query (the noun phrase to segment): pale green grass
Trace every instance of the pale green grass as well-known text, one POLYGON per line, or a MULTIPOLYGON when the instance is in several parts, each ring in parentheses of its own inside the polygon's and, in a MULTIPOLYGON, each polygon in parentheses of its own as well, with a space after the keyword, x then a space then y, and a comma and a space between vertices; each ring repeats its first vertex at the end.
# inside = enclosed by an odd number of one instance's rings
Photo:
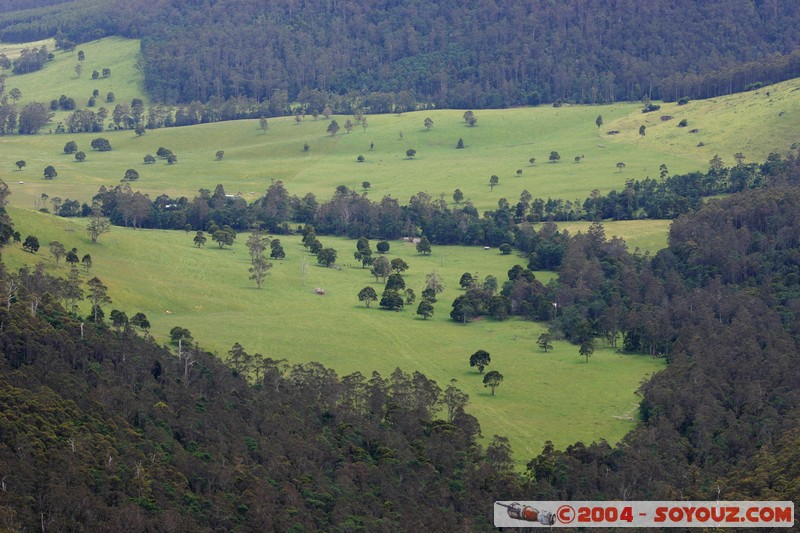
POLYGON ((6 55, 9 59, 13 60, 20 56, 22 51, 26 49, 39 48, 45 45, 50 52, 55 52, 55 38, 49 38, 26 43, 4 43, 0 42, 0 54, 6 55))
MULTIPOLYGON (((800 77, 757 90, 705 100, 690 101, 687 105, 680 106, 675 103, 662 103, 661 110, 650 113, 633 113, 621 119, 607 123, 603 130, 619 130, 620 134, 609 139, 612 143, 658 150, 666 154, 673 154, 680 158, 692 158, 703 164, 700 169, 707 169, 709 160, 718 153, 727 166, 735 165, 734 154, 741 151, 746 157, 746 162, 763 162, 771 151, 785 154, 792 144, 800 142, 800 77), (646 135, 642 139, 637 133, 641 125, 646 125, 646 135), (688 126, 679 129, 678 124, 683 119, 688 120, 688 126), (660 116, 673 116, 669 121, 661 121, 660 116), (698 129, 698 133, 689 133, 693 129, 698 129)), ((674 173, 674 169, 667 163, 670 171, 674 173)))
MULTIPOLYGON (((635 391, 642 379, 664 365, 647 357, 619 355, 600 348, 588 364, 579 357, 575 346, 557 341, 554 351, 544 355, 535 345, 544 325, 516 320, 500 322, 487 318, 465 326, 449 320, 450 303, 461 293, 457 280, 467 270, 482 278, 490 274, 505 281, 508 269, 525 260, 476 247, 435 247, 431 256, 418 256, 412 244, 394 241, 388 257, 403 257, 412 267, 403 277, 419 296, 427 273, 435 270, 444 278, 446 288, 435 305, 435 316, 426 321, 415 315, 416 305, 397 313, 362 306, 355 294, 367 284, 382 292, 382 285, 351 259, 356 241, 322 236, 322 242, 339 250, 341 270, 321 268, 303 249, 298 236, 283 237, 288 259, 276 263, 262 291, 247 279, 248 257, 242 234, 231 249, 192 247, 192 233, 114 228, 93 247, 88 241, 84 220, 62 219, 23 209, 9 209, 21 236, 37 235, 43 247, 35 256, 12 244, 3 250, 3 259, 11 269, 42 260, 52 274, 66 275, 66 266, 55 267, 46 246, 53 239, 93 256, 94 266, 87 277, 96 275, 108 285, 113 304, 104 308, 146 313, 152 323, 152 332, 158 341, 166 344, 169 330, 176 325, 188 328, 203 346, 224 358, 234 342, 240 342, 248 352, 287 358, 291 363, 319 361, 342 375, 357 371, 368 376, 375 369, 386 377, 397 366, 408 372, 419 370, 446 388, 452 378, 471 397, 470 412, 477 416, 487 437, 497 434, 509 436, 520 465, 539 452, 547 439, 562 447, 578 440, 618 440, 634 426, 635 391), (468 365, 469 355, 482 348, 493 354, 489 370, 497 369, 506 377, 494 398, 482 384, 482 377, 468 365), (312 289, 322 287, 327 294, 318 297, 312 289)), ((544 282, 549 274, 538 273, 544 282)))
MULTIPOLYGON (((3 146, 0 161, 6 181, 26 181, 25 187, 17 187, 12 202, 44 193, 88 201, 101 185, 116 185, 129 167, 137 169, 142 177, 135 187, 154 196, 163 193, 191 197, 202 187, 211 189, 221 182, 228 192, 241 192, 248 201, 262 195, 272 180, 283 180, 289 192, 301 196, 312 191, 320 200, 328 199, 339 184, 359 190, 363 181, 371 182, 370 197, 377 200, 388 194, 404 203, 420 190, 452 202, 452 192, 459 187, 480 211, 495 208, 502 197, 514 202, 525 189, 536 197, 559 197, 583 201, 592 189, 608 190, 623 187, 626 178, 646 174, 657 175, 658 166, 666 160, 657 151, 635 150, 615 143, 601 149, 593 119, 599 111, 611 117, 630 113, 636 107, 629 104, 603 107, 545 108, 479 111, 479 127, 466 128, 457 110, 370 116, 367 132, 359 128, 331 137, 325 133, 329 121, 308 119, 298 126, 291 118, 271 119, 268 133, 261 132, 255 119, 152 131, 139 138, 131 131, 103 132, 113 146, 112 152, 96 153, 89 149, 90 141, 101 134, 18 136, 0 139, 3 146), (178 156, 178 165, 143 165, 144 154, 154 154, 160 145, 169 148, 178 156), (87 162, 78 163, 62 152, 65 142, 73 139, 88 156, 87 162), (42 169, 52 163, 60 175, 52 182, 42 182, 42 169), (561 163, 546 162, 551 149, 562 153, 561 163), (625 173, 616 172, 615 163, 623 157, 629 162, 625 173), (428 115, 437 123, 431 131, 425 131, 421 124, 428 115), (15 161, 25 159, 29 165, 21 173, 14 170, 15 161), (490 192, 489 176, 498 174, 501 183, 490 192), (463 151, 454 148, 459 136, 468 144, 463 151), (415 159, 405 158, 406 148, 418 150, 415 159), (226 152, 223 161, 213 161, 217 149, 226 152), (570 161, 576 155, 585 155, 581 163, 570 161), (364 163, 356 162, 357 155, 365 155, 364 163), (531 156, 537 159, 534 167, 528 161, 531 156), (308 153, 303 151, 304 142, 310 146, 308 153)), ((670 168, 688 171, 697 163, 669 158, 670 168)), ((342 125, 347 117, 333 117, 342 125)))
MULTIPOLYGON (((606 238, 619 237, 626 241, 629 252, 634 252, 637 248, 642 252, 648 252, 652 255, 667 246, 669 228, 672 222, 668 220, 635 220, 631 221, 611 221, 603 222, 606 238)), ((558 229, 567 229, 572 236, 579 232, 586 233, 591 225, 587 220, 578 222, 557 222, 558 229)))
MULTIPOLYGON (((49 106, 50 101, 63 95, 73 98, 79 108, 85 108, 95 88, 100 92, 95 105, 93 111, 105 106, 110 115, 117 103, 131 103, 132 98, 141 98, 147 105, 149 101, 144 92, 141 73, 137 68, 140 40, 111 37, 82 44, 72 51, 56 50, 54 40, 50 39, 34 43, 16 44, 0 44, 0 52, 10 57, 17 55, 21 49, 45 46, 55 55, 53 60, 45 63, 43 70, 18 76, 7 71, 6 89, 19 88, 23 96, 17 103, 21 107, 30 102, 41 102, 49 106), (92 71, 96 70, 102 74, 103 67, 111 69, 111 77, 92 80, 92 71), (108 92, 114 92, 115 100, 112 104, 105 101, 108 92), (83 51, 86 56, 83 62, 78 61, 78 51, 83 51), (74 68, 80 62, 83 69, 79 77, 74 68)), ((58 111, 51 125, 44 129, 43 133, 54 130, 57 123, 65 118, 70 112, 58 111)))

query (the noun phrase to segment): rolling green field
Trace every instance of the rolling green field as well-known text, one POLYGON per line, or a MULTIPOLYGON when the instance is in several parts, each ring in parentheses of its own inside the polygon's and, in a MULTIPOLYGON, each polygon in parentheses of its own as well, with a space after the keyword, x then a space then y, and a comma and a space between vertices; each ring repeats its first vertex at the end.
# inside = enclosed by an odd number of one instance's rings
MULTIPOLYGON (((66 275, 67 266, 56 267, 46 247, 52 239, 91 255, 95 264, 86 279, 96 275, 108 285, 113 304, 105 306, 106 315, 114 308, 125 310, 129 316, 142 310, 152 322, 152 333, 159 342, 168 343, 168 331, 176 325, 188 328, 203 346, 225 358, 233 342, 240 342, 248 352, 296 362, 318 361, 343 374, 359 371, 368 376, 374 369, 387 377, 396 366, 408 372, 419 370, 446 388, 452 378, 471 398, 469 411, 479 418, 485 435, 508 435, 520 464, 530 459, 548 439, 561 446, 580 440, 590 441, 602 438, 615 442, 633 427, 636 400, 634 392, 644 376, 660 369, 664 362, 641 356, 619 355, 608 349, 598 349, 587 365, 578 354, 577 347, 556 341, 554 351, 544 355, 535 344, 544 325, 516 320, 501 322, 486 318, 464 326, 449 319, 452 300, 461 292, 457 281, 466 270, 482 278, 490 274, 503 281, 509 268, 523 259, 476 247, 434 247, 432 256, 419 256, 412 244, 394 240, 388 257, 403 257, 411 267, 404 275, 407 285, 421 294, 426 274, 435 271, 443 277, 446 289, 435 305, 435 315, 427 321, 415 315, 416 305, 396 313, 362 305, 355 295, 367 284, 382 292, 382 285, 351 258, 356 241, 322 236, 322 242, 339 250, 341 270, 318 267, 295 235, 283 239, 288 258, 276 263, 262 291, 248 277, 249 258, 242 234, 231 249, 193 247, 192 233, 114 228, 92 247, 85 231, 85 221, 64 219, 19 208, 9 210, 19 232, 37 235, 43 246, 36 256, 23 251, 18 244, 3 249, 3 259, 11 269, 40 260, 53 275, 66 275), (492 354, 490 369, 499 370, 506 378, 494 397, 482 386, 481 376, 468 365, 469 356, 480 348, 492 354), (313 293, 318 286, 327 292, 323 297, 313 293)), ((552 274, 539 273, 544 281, 552 274)))
MULTIPOLYGON (((435 247, 431 257, 418 256, 410 243, 393 242, 389 257, 403 257, 412 267, 403 278, 420 295, 426 274, 434 270, 444 277, 446 288, 428 322, 415 315, 416 305, 398 313, 364 308, 355 295, 365 285, 383 288, 351 258, 356 242, 323 236, 321 242, 338 250, 341 270, 320 268, 294 235, 282 239, 288 259, 276 263, 263 290, 247 279, 249 259, 242 234, 232 249, 194 248, 191 233, 115 228, 92 247, 83 220, 63 219, 32 211, 41 194, 89 202, 100 186, 116 186, 129 167, 142 175, 132 188, 154 195, 192 196, 200 189, 220 185, 252 202, 275 180, 283 180, 290 193, 300 196, 313 191, 321 201, 329 198, 339 184, 361 191, 361 182, 370 181, 369 196, 376 200, 388 194, 404 203, 419 190, 451 202, 456 187, 481 210, 495 208, 502 197, 514 202, 525 189, 535 197, 555 197, 583 201, 593 189, 621 188, 627 179, 656 177, 664 163, 672 174, 704 169, 716 152, 729 164, 733 154, 742 151, 749 161, 762 161, 771 150, 784 152, 800 138, 800 80, 792 80, 757 91, 683 105, 665 104, 656 113, 641 114, 641 103, 478 110, 476 128, 465 125, 462 110, 421 111, 396 115, 367 115, 368 127, 344 131, 346 116, 332 116, 343 129, 335 137, 325 134, 331 120, 306 118, 298 125, 292 117, 270 118, 267 132, 260 131, 257 119, 148 131, 139 138, 131 131, 60 135, 48 133, 65 114, 59 113, 41 135, 0 137, 0 176, 12 189, 10 213, 19 232, 38 236, 43 248, 34 256, 13 245, 2 251, 10 269, 42 260, 51 273, 66 275, 66 266, 57 268, 47 252, 47 243, 55 239, 95 258, 92 273, 108 284, 114 308, 148 314, 155 339, 166 344, 168 331, 176 325, 188 328, 204 347, 224 357, 235 341, 249 351, 294 362, 319 361, 341 374, 420 370, 445 388, 452 378, 471 398, 470 412, 478 417, 487 438, 496 433, 510 437, 518 464, 527 461, 549 439, 560 447, 580 440, 618 440, 633 427, 637 400, 634 392, 643 378, 662 367, 663 362, 599 348, 587 365, 572 345, 557 342, 553 353, 542 354, 535 342, 544 325, 516 320, 499 322, 487 318, 466 326, 453 323, 448 316, 463 271, 505 280, 508 268, 527 259, 477 248, 435 247), (492 353, 492 366, 506 377, 493 398, 468 364, 469 355, 481 348, 492 353), (164 145, 178 155, 178 163, 145 165, 142 158, 164 145), (78 163, 62 149, 72 139, 87 153, 87 161, 78 163), (92 138, 107 137, 114 150, 101 153, 89 149, 92 138), (54 165, 59 177, 47 182, 41 174, 45 166, 54 165), (500 184, 490 191, 489 176, 499 175, 500 184), (547 162, 551 151, 560 152, 559 163, 547 162), (435 123, 428 132, 422 124, 427 116, 435 123), (687 128, 676 127, 682 117, 690 121, 687 128), (26 160, 26 168, 16 171, 17 160, 26 160), (605 120, 601 129, 594 124, 598 114, 605 120), (217 150, 226 152, 222 161, 214 161, 217 150), (641 124, 648 126, 644 138, 637 133, 641 124), (409 147, 418 151, 414 158, 405 157, 409 147), (313 293, 316 286, 325 289, 324 297, 313 293), (461 137, 467 148, 454 148, 461 137)), ((99 104, 114 109, 101 98, 112 90, 120 103, 144 97, 137 67, 139 42, 113 38, 79 46, 87 56, 80 79, 74 72, 78 52, 55 52, 56 58, 43 71, 22 76, 9 75, 6 88, 18 87, 24 94, 18 105, 70 96, 82 105, 96 87, 100 92, 99 104), (92 69, 112 68, 110 79, 91 80, 92 69)), ((606 224, 606 234, 622 236, 632 249, 654 252, 665 246, 669 221, 633 221, 606 224)), ((559 224, 573 233, 587 230, 588 223, 559 224)), ((555 273, 541 271, 538 278, 546 283, 555 273)))
MULTIPOLYGON (((664 104, 661 111, 642 115, 638 102, 608 105, 522 108, 476 111, 477 127, 466 126, 462 110, 421 111, 396 115, 367 115, 368 128, 356 125, 349 135, 343 129, 347 116, 332 116, 342 128, 335 137, 325 134, 329 120, 307 118, 297 125, 292 117, 270 118, 268 132, 261 132, 256 119, 150 131, 138 138, 131 130, 86 134, 48 134, 0 137, 0 178, 13 185, 12 204, 29 207, 41 193, 88 202, 100 185, 116 185, 129 167, 138 170, 142 179, 134 187, 150 194, 191 195, 222 182, 228 192, 240 192, 249 201, 262 194, 272 180, 283 180, 289 192, 301 196, 311 191, 321 199, 329 198, 338 184, 359 190, 363 181, 371 182, 370 196, 377 199, 389 194, 403 202, 420 190, 449 200, 457 187, 481 210, 495 208, 500 197, 515 201, 524 189, 534 196, 584 200, 595 187, 602 192, 622 187, 626 179, 657 176, 660 164, 666 164, 671 174, 704 169, 715 152, 730 162, 733 153, 742 151, 749 161, 760 161, 772 150, 784 151, 800 137, 800 80, 792 80, 757 91, 683 105, 664 104), (178 163, 145 165, 142 158, 164 145, 178 155, 178 163), (89 158, 81 164, 62 152, 68 140, 75 140, 89 158), (88 144, 99 135, 110 139, 112 152, 93 152, 88 144), (46 165, 54 165, 59 177, 50 183, 43 180, 42 172, 46 165), (489 176, 498 175, 501 183, 490 192, 489 176), (548 163, 551 150, 561 155, 560 163, 548 163), (17 172, 14 162, 25 159, 26 169, 17 172), (427 116, 435 123, 429 132, 422 124, 427 116), (647 135, 642 139, 638 134, 640 124, 647 124, 647 135), (680 118, 689 119, 689 128, 677 128, 680 118), (412 160, 404 155, 410 147, 418 152, 412 160), (214 161, 217 150, 226 152, 223 161, 214 161), (596 115, 603 115, 604 126, 595 127, 596 115), (465 150, 454 149, 459 138, 464 139, 465 150), (668 114, 675 117, 663 123, 659 117, 668 114), (615 165, 620 161, 627 165, 621 173, 615 165), (619 130, 621 134, 608 136, 610 130, 619 130)), ((87 57, 80 80, 74 72, 76 52, 56 52, 56 59, 39 72, 20 76, 10 75, 5 85, 22 89, 21 105, 31 100, 48 102, 64 93, 80 103, 97 87, 102 95, 112 90, 120 103, 144 96, 137 67, 138 41, 113 38, 82 45, 87 57), (106 66, 113 70, 110 79, 90 80, 91 69, 106 66)), ((63 120, 63 112, 53 121, 63 120)))

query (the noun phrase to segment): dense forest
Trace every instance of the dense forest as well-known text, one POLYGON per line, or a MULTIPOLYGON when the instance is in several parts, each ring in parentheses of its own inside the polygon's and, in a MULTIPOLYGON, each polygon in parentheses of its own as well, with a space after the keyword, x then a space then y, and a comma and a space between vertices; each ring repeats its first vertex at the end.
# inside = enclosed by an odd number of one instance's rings
MULTIPOLYGON (((601 103, 621 100, 701 98, 726 94, 800 75, 800 43, 796 29, 800 21, 800 5, 790 0, 644 3, 633 0, 596 2, 528 2, 364 2, 319 0, 270 2, 229 0, 188 2, 140 0, 79 0, 0 15, 0 40, 23 42, 58 35, 59 44, 78 43, 113 34, 142 39, 144 85, 153 99, 168 104, 236 98, 273 102, 274 114, 287 114, 289 102, 299 102, 310 112, 335 103, 334 111, 351 113, 357 108, 374 113, 408 110, 420 105, 443 107, 498 107, 564 100, 579 103, 601 103)), ((22 9, 31 3, 20 1, 12 4, 22 9)))
MULTIPOLYGON (((2 349, 0 392, 0 522, 6 530, 81 526, 93 530, 116 527, 140 530, 322 529, 337 531, 490 529, 491 502, 496 499, 770 499, 800 501, 796 480, 800 405, 800 305, 798 164, 793 157, 769 186, 712 201, 673 223, 668 248, 651 257, 631 254, 616 239, 606 240, 601 225, 568 239, 554 292, 560 308, 550 319, 551 331, 579 343, 600 336, 624 350, 646 351, 668 360, 667 368, 641 386, 640 425, 618 445, 579 442, 560 451, 548 444, 523 473, 515 472, 504 437, 478 440, 478 423, 463 411, 469 399, 451 386, 445 388, 417 374, 339 376, 317 364, 294 365, 232 346, 227 367, 185 337, 180 344, 160 348, 146 335, 146 320, 121 320, 122 311, 112 309, 110 324, 100 311, 82 319, 67 311, 75 297, 74 280, 55 280, 38 268, 0 272, 0 345, 2 349)), ((537 282, 515 267, 506 285, 511 296, 533 291, 537 282)), ((111 295, 96 293, 102 282, 88 281, 87 296, 108 309, 111 295)))

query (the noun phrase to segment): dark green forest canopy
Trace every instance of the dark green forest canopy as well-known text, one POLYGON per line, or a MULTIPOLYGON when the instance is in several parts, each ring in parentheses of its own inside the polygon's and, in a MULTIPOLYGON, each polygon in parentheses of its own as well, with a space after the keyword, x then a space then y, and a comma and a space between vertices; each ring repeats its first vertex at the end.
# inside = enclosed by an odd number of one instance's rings
POLYGON ((118 0, 105 4, 92 0, 77 0, 69 11, 53 6, 34 12, 19 11, 0 17, 0 39, 22 41, 52 36, 58 30, 75 43, 111 34, 142 39, 145 85, 153 98, 167 103, 237 97, 276 101, 277 109, 285 113, 287 100, 300 101, 311 111, 320 111, 332 95, 351 95, 351 107, 364 107, 375 113, 411 109, 417 102, 449 107, 497 107, 563 100, 585 103, 637 100, 646 95, 654 99, 700 98, 740 91, 755 83, 769 83, 799 75, 800 54, 789 55, 799 47, 800 4, 789 0, 765 2, 717 1, 640 2, 633 0, 614 2, 525 2, 513 1, 375 2, 313 0, 301 3, 229 0, 186 2, 139 0, 118 0))

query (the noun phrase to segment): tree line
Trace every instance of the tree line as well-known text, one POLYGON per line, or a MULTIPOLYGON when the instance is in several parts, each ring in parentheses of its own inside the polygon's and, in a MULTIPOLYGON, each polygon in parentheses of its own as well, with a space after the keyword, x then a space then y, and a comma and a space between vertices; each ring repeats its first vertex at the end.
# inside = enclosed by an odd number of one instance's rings
POLYGON ((353 2, 256 5, 231 0, 175 6, 141 0, 101 3, 94 0, 80 0, 69 4, 7 13, 0 16, 0 40, 27 42, 59 34, 58 43, 83 43, 108 34, 142 39, 144 86, 155 101, 170 103, 248 97, 260 102, 270 100, 277 109, 289 100, 307 103, 303 93, 317 92, 330 102, 310 103, 306 110, 319 111, 342 95, 351 107, 363 107, 371 113, 411 110, 421 103, 439 107, 488 108, 547 102, 606 103, 620 100, 698 98, 718 96, 798 76, 800 59, 794 32, 800 18, 800 9, 793 3, 745 3, 729 0, 716 4, 681 1, 678 7, 624 2, 613 7, 576 1, 540 4, 433 2, 406 4, 385 1, 365 6, 353 2))
MULTIPOLYGON (((481 213, 456 190, 453 207, 442 195, 435 198, 424 192, 414 194, 404 206, 390 195, 377 200, 342 185, 337 187, 331 199, 320 203, 312 192, 300 197, 288 192, 280 180, 269 186, 264 196, 249 204, 241 197, 227 194, 220 184, 213 191, 204 188, 192 199, 162 195, 154 199, 131 188, 129 183, 101 188, 93 200, 113 224, 133 227, 206 231, 211 224, 218 227, 229 226, 238 231, 247 231, 256 224, 272 234, 288 234, 297 230, 288 223, 311 224, 317 234, 390 240, 405 236, 424 236, 434 245, 456 244, 490 246, 510 245, 532 257, 528 266, 533 270, 557 268, 560 264, 567 238, 545 222, 572 220, 672 219, 698 209, 709 196, 757 188, 781 182, 792 170, 796 156, 782 157, 774 152, 762 163, 745 163, 743 154, 734 154, 735 164, 727 167, 719 155, 710 160, 708 171, 670 176, 662 164, 660 177, 627 181, 623 191, 613 190, 604 195, 595 190, 584 201, 535 198, 525 190, 513 206, 507 199, 499 199, 498 208, 481 213)), ((91 211, 90 206, 66 198, 56 211, 61 216, 84 216, 91 211)))

